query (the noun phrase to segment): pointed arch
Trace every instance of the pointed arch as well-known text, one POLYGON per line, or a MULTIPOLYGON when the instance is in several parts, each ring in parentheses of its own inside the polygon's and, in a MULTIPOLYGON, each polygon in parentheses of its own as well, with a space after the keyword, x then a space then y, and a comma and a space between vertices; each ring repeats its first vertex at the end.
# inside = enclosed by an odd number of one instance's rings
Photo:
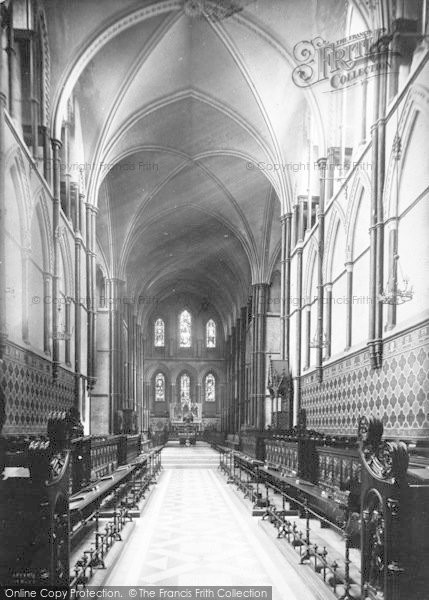
POLYGON ((65 288, 64 292, 66 295, 66 297, 72 297, 74 294, 74 289, 73 264, 70 249, 66 235, 65 230, 66 229, 62 229, 60 236, 60 248, 63 264, 64 274, 64 282, 65 288))
POLYGON ((51 221, 48 207, 46 197, 44 190, 41 190, 35 202, 33 211, 37 211, 42 229, 42 236, 45 258, 44 267, 44 271, 51 274, 53 273, 53 247, 51 221))
POLYGON ((325 249, 323 269, 323 279, 325 283, 331 283, 336 275, 334 272, 335 259, 337 258, 338 244, 339 235, 342 233, 344 238, 344 248, 342 248, 341 260, 343 265, 346 261, 346 233, 344 225, 344 221, 340 218, 338 211, 334 208, 330 218, 325 239, 325 249))
POLYGON ((32 207, 30 187, 27 175, 27 171, 23 157, 21 148, 14 146, 6 156, 5 167, 6 173, 9 173, 13 188, 20 221, 20 233, 23 241, 30 230, 32 215, 32 207))
POLYGON ((317 263, 318 251, 317 240, 313 237, 309 240, 309 244, 307 250, 307 258, 305 270, 303 290, 303 304, 311 303, 312 282, 313 282, 314 271, 317 263))
POLYGON ((386 182, 384 190, 384 212, 386 220, 396 216, 398 211, 398 194, 396 188, 400 189, 402 175, 404 171, 405 161, 407 157, 407 153, 413 133, 416 120, 420 113, 427 114, 429 107, 429 89, 425 86, 414 83, 409 90, 405 100, 403 109, 400 115, 397 127, 396 138, 395 142, 399 140, 400 148, 399 158, 397 155, 397 149, 393 143, 390 153, 386 177, 386 182))

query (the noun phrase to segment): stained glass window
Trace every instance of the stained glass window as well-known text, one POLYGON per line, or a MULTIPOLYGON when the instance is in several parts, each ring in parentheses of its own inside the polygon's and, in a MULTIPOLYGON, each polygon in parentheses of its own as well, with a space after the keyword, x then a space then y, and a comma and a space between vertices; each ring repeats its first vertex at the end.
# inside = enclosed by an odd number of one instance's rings
POLYGON ((163 374, 162 373, 158 373, 155 378, 155 401, 160 402, 164 402, 165 400, 165 378, 163 374))
POLYGON ((210 319, 207 323, 206 328, 206 347, 209 348, 215 348, 216 346, 216 325, 214 321, 215 320, 210 319))
POLYGON ((191 317, 190 313, 185 309, 180 315, 179 321, 180 347, 187 348, 191 347, 191 317))
POLYGON ((183 374, 180 379, 180 394, 181 404, 184 405, 186 404, 189 405, 191 400, 190 395, 190 379, 189 375, 185 374, 183 374))
POLYGON ((154 343, 155 347, 164 347, 165 343, 165 328, 164 321, 160 318, 159 318, 155 321, 154 330, 154 343))
POLYGON ((205 398, 206 402, 215 402, 216 397, 215 394, 216 394, 215 389, 216 386, 215 379, 214 375, 210 373, 206 376, 205 381, 205 398))

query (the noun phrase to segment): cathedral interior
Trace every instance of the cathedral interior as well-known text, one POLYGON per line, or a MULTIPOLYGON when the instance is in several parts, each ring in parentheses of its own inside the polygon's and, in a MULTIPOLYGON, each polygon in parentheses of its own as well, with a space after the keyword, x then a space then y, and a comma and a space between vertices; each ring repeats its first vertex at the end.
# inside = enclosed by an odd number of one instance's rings
POLYGON ((115 586, 140 586, 140 598, 180 589, 191 598, 273 598, 277 600, 429 600, 429 62, 428 1, 419 0, 0 0, 0 591, 10 599, 16 590, 65 591, 73 598, 89 589, 115 592, 115 586))

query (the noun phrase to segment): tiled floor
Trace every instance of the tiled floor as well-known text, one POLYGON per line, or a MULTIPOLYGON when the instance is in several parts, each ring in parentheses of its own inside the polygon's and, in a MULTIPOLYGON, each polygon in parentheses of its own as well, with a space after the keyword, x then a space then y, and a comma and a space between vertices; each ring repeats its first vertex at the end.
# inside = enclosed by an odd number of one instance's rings
POLYGON ((277 600, 311 600, 315 597, 306 587, 294 570, 258 526, 257 519, 252 518, 217 470, 218 455, 202 442, 195 447, 185 448, 173 443, 163 451, 163 472, 142 516, 138 521, 128 542, 106 580, 104 585, 219 585, 248 586, 267 585, 273 587, 273 597, 277 600))

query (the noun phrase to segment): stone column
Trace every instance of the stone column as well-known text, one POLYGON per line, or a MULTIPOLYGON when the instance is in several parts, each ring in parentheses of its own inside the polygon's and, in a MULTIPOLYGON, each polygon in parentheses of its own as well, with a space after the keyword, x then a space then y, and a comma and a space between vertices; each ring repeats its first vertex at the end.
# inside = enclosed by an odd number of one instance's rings
POLYGON ((290 351, 289 347, 290 339, 290 272, 291 250, 291 227, 292 213, 287 213, 281 217, 281 299, 280 314, 281 334, 280 349, 281 359, 289 362, 289 355, 290 351))
MULTIPOLYGON (((6 96, 2 90, 0 90, 0 360, 3 358, 7 336, 6 299, 6 268, 5 227, 6 209, 5 186, 5 118, 6 96)), ((4 68, 3 63, 3 51, 0 49, 0 81, 2 81, 4 68)), ((2 24, 0 21, 0 34, 2 24)))
POLYGON ((298 415, 300 407, 301 393, 301 363, 302 329, 302 286, 303 288, 302 259, 303 249, 302 242, 298 242, 296 249, 296 261, 297 265, 296 272, 296 289, 297 295, 296 318, 295 352, 294 394, 293 415, 293 424, 296 425, 298 421, 298 415))
POLYGON ((235 365, 236 333, 236 329, 233 325, 231 335, 230 363, 231 382, 230 389, 230 398, 231 402, 230 407, 230 430, 233 434, 235 431, 235 424, 236 398, 236 378, 235 365))
POLYGON ((8 98, 9 102, 8 105, 9 113, 12 118, 16 118, 15 99, 16 64, 16 56, 13 25, 13 2, 9 2, 7 13, 7 45, 6 50, 8 57, 8 82, 9 94, 8 98))
POLYGON ((236 333, 235 340, 235 350, 234 354, 235 366, 235 400, 234 423, 234 431, 238 433, 240 425, 239 419, 240 411, 241 385, 241 371, 240 350, 241 328, 241 319, 237 317, 236 321, 236 325, 235 329, 236 333))
POLYGON ((31 254, 30 239, 24 241, 25 246, 22 249, 22 321, 22 336, 24 343, 28 344, 29 342, 28 311, 29 301, 30 301, 28 291, 28 266, 31 254))
POLYGON ((177 397, 176 386, 176 382, 171 381, 171 392, 170 401, 172 404, 176 404, 178 399, 177 397))
POLYGON ((44 352, 46 356, 51 356, 52 350, 51 344, 52 334, 52 324, 53 320, 52 309, 52 292, 53 286, 52 277, 51 273, 45 272, 43 277, 44 285, 44 291, 43 298, 44 306, 43 310, 44 320, 44 352))
POLYGON ((311 303, 303 309, 305 317, 304 319, 305 327, 305 359, 304 370, 309 368, 311 359, 311 350, 310 346, 311 338, 311 303))
POLYGON ((231 378, 232 380, 231 367, 231 334, 229 334, 227 338, 227 364, 226 362, 227 374, 226 390, 223 412, 224 426, 227 433, 231 433, 230 424, 230 416, 232 405, 232 385, 231 378))
POLYGON ((361 144, 364 144, 366 141, 367 117, 367 101, 368 91, 367 93, 368 85, 368 78, 363 78, 361 85, 361 95, 362 100, 361 109, 361 144))
POLYGON ((96 254, 95 250, 96 238, 95 227, 96 229, 96 215, 97 211, 96 207, 87 202, 86 205, 86 259, 87 281, 87 309, 88 313, 87 320, 87 362, 88 390, 92 392, 95 382, 96 348, 95 332, 96 305, 96 254))
POLYGON ((325 356, 328 358, 331 356, 331 351, 332 329, 332 284, 326 284, 325 289, 327 302, 326 300, 326 337, 327 343, 325 356))
POLYGON ((75 324, 74 347, 74 360, 75 382, 75 396, 76 406, 79 406, 80 396, 81 353, 81 329, 82 325, 81 312, 81 266, 82 246, 83 242, 80 229, 80 205, 84 200, 83 187, 83 181, 81 181, 81 189, 76 191, 75 195, 76 201, 75 205, 74 226, 75 260, 75 300, 74 307, 75 311, 74 320, 75 324))
POLYGON ((127 356, 128 356, 126 373, 127 371, 126 394, 126 408, 131 409, 134 403, 133 390, 133 308, 131 302, 131 298, 127 300, 126 310, 127 332, 128 332, 127 339, 127 356))
POLYGON ((53 233, 54 255, 54 270, 52 282, 52 329, 53 349, 52 353, 53 369, 53 377, 56 381, 58 374, 58 368, 60 363, 59 356, 58 321, 59 279, 60 257, 60 245, 59 241, 60 235, 60 179, 61 163, 60 159, 61 141, 56 139, 51 139, 52 148, 53 170, 53 187, 52 191, 53 199, 53 233))
POLYGON ((70 358, 71 342, 71 338, 69 337, 71 334, 70 328, 71 322, 71 298, 66 296, 65 303, 65 343, 65 362, 67 366, 71 366, 70 358))
MULTIPOLYGON (((398 276, 398 266, 396 258, 398 253, 398 219, 397 217, 391 221, 388 241, 389 245, 388 251, 389 261, 389 277, 390 285, 394 292, 397 292, 398 276)), ((394 303, 387 306, 387 329, 391 329, 396 325, 397 317, 397 307, 394 303)))
POLYGON ((239 404, 239 425, 238 429, 240 430, 242 425, 246 422, 246 405, 247 401, 246 390, 246 338, 247 316, 247 307, 243 306, 241 309, 240 325, 241 323, 240 340, 240 381, 239 404))
POLYGON ((254 294, 254 329, 255 333, 253 349, 253 368, 254 372, 253 385, 254 385, 253 392, 254 404, 253 423, 259 431, 263 431, 265 424, 265 407, 266 373, 265 374, 266 324, 267 300, 269 284, 263 283, 253 284, 254 294))
POLYGON ((347 288, 346 321, 346 350, 350 349, 352 342, 352 326, 353 306, 352 302, 353 296, 353 263, 350 261, 345 264, 346 270, 346 278, 347 276, 346 284, 347 288))
POLYGON ((148 431, 150 426, 150 422, 151 412, 152 401, 151 394, 151 385, 150 381, 144 381, 143 386, 143 405, 144 425, 145 431, 148 431))
POLYGON ((291 274, 291 227, 292 213, 287 213, 285 216, 286 236, 285 243, 286 247, 285 258, 285 289, 284 293, 285 297, 285 313, 284 311, 285 319, 284 338, 283 353, 283 358, 287 363, 289 368, 290 358, 290 292, 291 282, 290 278, 291 274))
POLYGON ((287 243, 286 238, 287 237, 286 230, 286 216, 282 215, 280 219, 281 223, 281 259, 280 263, 281 267, 280 300, 280 351, 281 359, 285 361, 286 331, 286 310, 287 312, 286 303, 286 247, 287 243))
POLYGON ((50 142, 49 130, 47 126, 43 125, 41 128, 43 137, 43 175, 49 187, 51 187, 52 183, 51 176, 52 174, 50 162, 50 145, 49 140, 50 142))
POLYGON ((110 353, 109 376, 110 412, 110 418, 109 429, 113 433, 114 425, 114 418, 116 411, 122 407, 122 396, 121 392, 122 376, 121 354, 120 349, 121 341, 119 301, 120 303, 120 286, 121 282, 115 278, 107 280, 109 291, 109 341, 110 353))
POLYGON ((29 46, 30 89, 31 99, 30 98, 31 105, 31 118, 32 140, 32 155, 37 165, 38 157, 38 150, 39 142, 38 144, 39 132, 39 112, 40 108, 39 103, 39 94, 37 89, 38 83, 39 83, 35 77, 34 68, 34 60, 39 58, 34 56, 34 39, 33 35, 30 39, 29 46))
POLYGON ((137 409, 137 387, 138 365, 138 339, 137 318, 136 314, 133 314, 133 410, 136 411, 137 409))
POLYGON ((377 165, 377 221, 376 226, 377 230, 376 241, 376 293, 377 297, 376 310, 376 324, 375 351, 377 368, 381 368, 382 364, 383 348, 383 331, 384 327, 383 318, 384 318, 383 311, 384 306, 380 298, 384 290, 384 207, 383 202, 385 174, 386 118, 387 94, 387 73, 381 71, 379 77, 380 92, 379 99, 378 140, 377 148, 378 152, 377 165))
POLYGON ((64 179, 64 212, 66 216, 70 221, 72 217, 71 212, 71 193, 70 186, 71 174, 69 169, 70 165, 70 122, 68 119, 64 122, 63 137, 63 149, 64 171, 63 175, 64 179))
MULTIPOLYGON (((141 433, 143 430, 143 405, 142 401, 143 387, 143 354, 142 337, 141 326, 138 322, 136 325, 136 407, 138 424, 138 428, 141 433)), ((166 387, 166 395, 168 401, 167 389, 166 387)))
POLYGON ((325 219, 325 196, 327 184, 326 169, 326 158, 322 158, 317 161, 320 173, 320 192, 318 212, 318 294, 317 317, 317 332, 318 336, 317 359, 317 369, 319 383, 323 378, 323 362, 324 328, 324 295, 323 272, 325 233, 324 223, 325 219))

